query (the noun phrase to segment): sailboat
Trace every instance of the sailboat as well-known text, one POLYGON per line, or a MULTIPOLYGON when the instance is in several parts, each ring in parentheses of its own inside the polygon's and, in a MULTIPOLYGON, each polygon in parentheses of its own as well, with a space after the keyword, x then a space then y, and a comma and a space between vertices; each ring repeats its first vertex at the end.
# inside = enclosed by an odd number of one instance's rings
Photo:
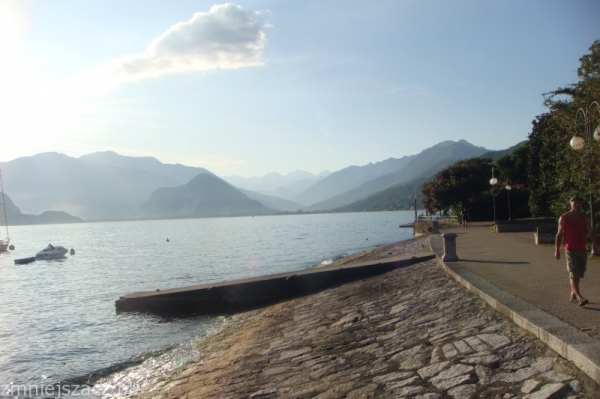
POLYGON ((0 252, 7 251, 9 247, 10 241, 10 239, 8 231, 8 221, 6 215, 6 210, 2 180, 2 175, 0 169, 0 189, 2 194, 1 198, 2 202, 2 206, 3 212, 6 228, 6 238, 4 239, 0 239, 0 252))

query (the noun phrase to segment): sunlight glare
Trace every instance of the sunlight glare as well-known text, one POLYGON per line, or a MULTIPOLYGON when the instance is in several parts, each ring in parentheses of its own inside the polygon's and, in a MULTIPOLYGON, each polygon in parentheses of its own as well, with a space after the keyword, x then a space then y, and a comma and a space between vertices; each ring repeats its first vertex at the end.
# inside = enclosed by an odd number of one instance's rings
POLYGON ((8 138, 0 148, 0 161, 8 161, 24 155, 57 150, 57 143, 67 143, 78 135, 82 125, 83 115, 91 113, 89 101, 82 101, 90 87, 82 84, 81 80, 53 80, 43 77, 43 69, 35 59, 35 54, 29 54, 23 37, 27 27, 24 6, 28 3, 13 1, 2 1, 0 5, 0 51, 2 58, 0 65, 0 120, 0 131, 3 138, 8 138))

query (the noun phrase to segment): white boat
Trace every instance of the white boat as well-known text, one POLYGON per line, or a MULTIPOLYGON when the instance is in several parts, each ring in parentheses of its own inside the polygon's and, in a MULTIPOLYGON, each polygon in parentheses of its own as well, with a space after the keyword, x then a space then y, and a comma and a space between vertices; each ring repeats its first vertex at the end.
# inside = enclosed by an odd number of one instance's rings
POLYGON ((1 201, 6 228, 6 239, 0 239, 0 252, 7 251, 9 247, 10 243, 10 241, 8 229, 8 221, 6 215, 6 211, 3 186, 2 181, 1 169, 0 171, 0 187, 2 195, 1 196, 1 201))
POLYGON ((45 248, 36 254, 35 259, 38 260, 44 260, 59 259, 64 258, 68 251, 65 247, 61 246, 53 246, 50 244, 45 248))

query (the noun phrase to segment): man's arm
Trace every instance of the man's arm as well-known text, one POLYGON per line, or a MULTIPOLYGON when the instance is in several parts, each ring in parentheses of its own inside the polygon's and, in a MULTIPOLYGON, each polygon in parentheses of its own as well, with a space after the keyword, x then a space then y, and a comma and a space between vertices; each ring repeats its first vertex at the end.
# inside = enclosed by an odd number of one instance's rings
POLYGON ((564 235, 564 230, 565 220, 564 222, 562 215, 559 219, 558 226, 558 231, 556 235, 555 242, 555 257, 558 261, 560 258, 560 245, 562 244, 564 235))
POLYGON ((598 253, 597 248, 597 241, 596 236, 591 226, 590 222, 589 222, 586 217, 586 227, 587 233, 589 236, 591 240, 592 247, 591 248, 591 252, 592 256, 594 256, 598 253))

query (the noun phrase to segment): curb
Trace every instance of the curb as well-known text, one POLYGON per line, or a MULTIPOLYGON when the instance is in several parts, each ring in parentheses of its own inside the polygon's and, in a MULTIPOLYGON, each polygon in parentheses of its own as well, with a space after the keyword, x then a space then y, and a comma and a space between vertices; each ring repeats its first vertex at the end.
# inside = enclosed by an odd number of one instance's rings
POLYGON ((500 289, 482 278, 475 273, 459 264, 447 264, 441 260, 440 242, 433 243, 434 239, 441 241, 441 237, 436 237, 432 235, 429 241, 430 249, 436 254, 436 258, 441 267, 450 275, 466 288, 475 294, 496 310, 511 320, 520 327, 528 331, 561 356, 570 361, 585 374, 598 384, 600 384, 600 341, 563 322, 557 318, 541 310, 513 295, 500 289))

